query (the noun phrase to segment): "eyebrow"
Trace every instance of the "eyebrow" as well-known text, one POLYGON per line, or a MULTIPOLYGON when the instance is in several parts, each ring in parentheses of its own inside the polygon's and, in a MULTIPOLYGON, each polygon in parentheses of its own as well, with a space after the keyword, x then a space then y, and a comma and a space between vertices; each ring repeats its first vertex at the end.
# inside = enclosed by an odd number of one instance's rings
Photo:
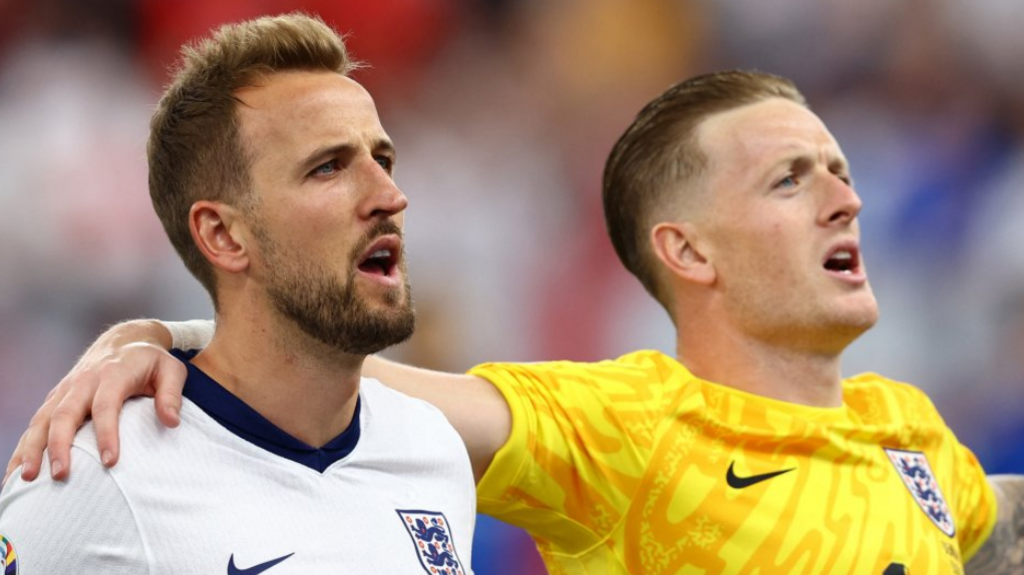
MULTIPOLYGON (((324 146, 316 149, 299 162, 299 168, 303 175, 309 170, 316 166, 317 163, 327 158, 346 155, 350 155, 356 151, 359 146, 349 143, 343 143, 324 146)), ((397 151, 394 145, 389 139, 383 138, 379 138, 372 141, 371 150, 374 154, 382 153, 386 153, 393 157, 397 156, 397 151)))
POLYGON ((833 172, 840 171, 845 172, 848 176, 851 169, 849 163, 844 157, 836 157, 830 160, 827 167, 833 172))
MULTIPOLYGON (((803 152, 796 151, 785 156, 770 166, 769 172, 773 171, 783 166, 790 166, 805 169, 810 165, 817 163, 818 159, 811 155, 803 152)), ((849 176, 850 168, 849 163, 844 156, 838 155, 833 155, 827 159, 826 167, 831 173, 844 172, 849 176)))

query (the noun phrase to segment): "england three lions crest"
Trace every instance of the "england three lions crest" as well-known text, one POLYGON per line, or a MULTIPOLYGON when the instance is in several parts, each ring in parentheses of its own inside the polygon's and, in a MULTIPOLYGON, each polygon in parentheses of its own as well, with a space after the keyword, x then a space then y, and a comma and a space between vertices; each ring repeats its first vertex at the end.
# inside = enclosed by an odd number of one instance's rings
POLYGON ((458 556, 448 522, 443 513, 419 510, 396 510, 412 540, 418 558, 425 571, 432 575, 466 575, 467 571, 458 556))
POLYGON ((955 535, 956 529, 950 509, 925 455, 920 452, 883 448, 898 472, 902 480, 920 507, 936 526, 945 534, 951 538, 955 535))

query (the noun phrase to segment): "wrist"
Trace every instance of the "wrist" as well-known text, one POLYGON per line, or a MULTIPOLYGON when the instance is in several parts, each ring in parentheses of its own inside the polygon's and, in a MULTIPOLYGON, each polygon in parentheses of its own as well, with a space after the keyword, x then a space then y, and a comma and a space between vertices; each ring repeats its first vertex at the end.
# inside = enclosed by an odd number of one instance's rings
POLYGON ((187 351, 206 348, 211 342, 215 329, 214 321, 207 320, 190 320, 179 322, 157 322, 169 335, 165 349, 175 348, 187 351))
POLYGON ((121 346, 133 343, 147 343, 165 349, 170 349, 173 344, 173 334, 160 320, 152 319, 140 319, 126 322, 112 328, 112 332, 115 336, 114 345, 121 346))

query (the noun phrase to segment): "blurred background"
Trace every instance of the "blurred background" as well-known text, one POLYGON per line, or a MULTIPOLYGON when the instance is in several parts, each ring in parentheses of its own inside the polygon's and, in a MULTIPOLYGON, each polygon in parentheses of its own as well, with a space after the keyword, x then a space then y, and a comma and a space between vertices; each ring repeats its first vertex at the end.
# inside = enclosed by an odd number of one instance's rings
MULTIPOLYGON (((722 67, 752 67, 793 77, 840 142, 851 162, 863 209, 864 252, 883 314, 880 324, 853 346, 844 367, 847 374, 870 370, 922 386, 990 472, 1024 472, 1024 232, 1024 33, 1024 3, 983 0, 514 0, 0 0, 0 454, 6 459, 35 409, 90 341, 109 324, 128 317, 191 318, 212 316, 208 298, 173 253, 148 201, 145 158, 148 120, 180 44, 223 22, 303 8, 343 31, 355 56, 372 65, 355 76, 375 95, 383 122, 401 152, 396 178, 411 201, 407 223, 411 275, 420 318, 417 336, 391 355, 428 367, 459 371, 484 360, 603 359, 646 346, 674 353, 673 331, 667 317, 620 266, 606 238, 599 204, 603 161, 615 140, 645 103, 677 80, 722 67)), ((475 554, 478 575, 544 573, 531 543, 521 532, 482 517, 475 554)))

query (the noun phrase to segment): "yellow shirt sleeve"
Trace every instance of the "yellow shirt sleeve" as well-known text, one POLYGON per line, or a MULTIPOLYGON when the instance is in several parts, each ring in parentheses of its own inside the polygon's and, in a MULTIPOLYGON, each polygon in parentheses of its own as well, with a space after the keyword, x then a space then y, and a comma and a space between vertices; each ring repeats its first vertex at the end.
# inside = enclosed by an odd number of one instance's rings
POLYGON ((976 553, 992 533, 997 517, 997 503, 994 492, 981 466, 972 451, 958 442, 955 437, 951 437, 955 452, 955 476, 957 483, 955 511, 958 522, 958 538, 964 563, 968 562, 976 553))
POLYGON ((622 518, 648 460, 658 421, 664 418, 661 386, 651 384, 662 378, 650 372, 659 369, 654 362, 617 362, 586 364, 559 362, 536 364, 484 364, 473 369, 470 373, 490 380, 503 393, 511 409, 513 425, 510 438, 497 455, 478 486, 479 511, 524 528, 539 539, 543 550, 569 554, 582 552, 600 542, 622 518))

